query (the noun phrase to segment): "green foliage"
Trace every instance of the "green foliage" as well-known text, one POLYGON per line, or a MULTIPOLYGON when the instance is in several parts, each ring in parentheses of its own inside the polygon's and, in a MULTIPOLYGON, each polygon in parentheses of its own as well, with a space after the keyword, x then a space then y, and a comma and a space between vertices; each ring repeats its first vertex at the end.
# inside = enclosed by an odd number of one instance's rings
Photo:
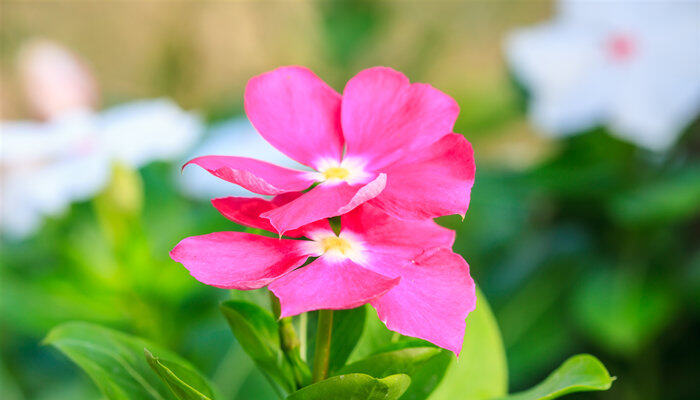
POLYGON ((112 170, 112 178, 109 185, 94 200, 94 205, 98 219, 105 235, 119 252, 125 252, 128 245, 135 245, 133 240, 134 232, 138 230, 139 219, 143 205, 143 183, 139 172, 116 163, 112 170))
POLYGON ((590 335, 592 339, 613 353, 631 357, 653 339, 673 318, 677 308, 676 297, 667 287, 666 283, 658 280, 650 281, 634 271, 612 271, 604 270, 590 273, 573 295, 573 310, 577 316, 580 329, 590 335))
POLYGON ((221 304, 221 309, 234 335, 241 346, 266 376, 282 388, 287 393, 293 392, 297 388, 293 369, 286 359, 281 347, 278 325, 271 313, 253 303, 230 300, 221 304))
POLYGON ((60 350, 87 373, 107 398, 111 400, 176 399, 168 385, 152 370, 143 354, 145 347, 170 360, 166 366, 175 369, 174 373, 181 375, 199 389, 211 394, 205 379, 194 370, 188 362, 171 352, 145 340, 93 324, 81 322, 70 322, 58 326, 51 331, 44 340, 44 344, 49 344, 60 350))
POLYGON ((149 365, 168 386, 179 400, 213 400, 215 397, 211 388, 205 378, 189 368, 175 362, 163 360, 154 356, 148 349, 144 349, 144 354, 149 365))
MULTIPOLYGON (((359 341, 364 329, 367 311, 367 305, 353 309, 347 310, 337 310, 333 312, 333 322, 331 342, 329 370, 334 371, 343 366, 359 341)), ((314 357, 318 312, 312 312, 308 314, 307 331, 307 352, 306 359, 311 361, 314 357)))
POLYGON ((459 357, 448 370, 442 382, 431 397, 431 400, 447 400, 461 398, 477 400, 494 398, 506 394, 508 385, 507 368, 505 353, 499 329, 486 298, 481 291, 477 289, 477 308, 467 317, 467 327, 462 350, 459 357))
POLYGON ((377 354, 347 365, 340 370, 338 374, 357 373, 364 373, 377 378, 381 378, 391 375, 400 373, 408 375, 411 379, 411 384, 401 398, 403 400, 411 400, 426 399, 439 383, 453 357, 451 352, 434 347, 418 347, 424 344, 419 341, 405 341, 398 344, 402 349, 377 354))
MULTIPOLYGON (((292 369, 282 351, 277 324, 271 314, 254 304, 242 301, 226 301, 221 308, 241 346, 271 381, 290 393, 288 400, 338 399, 359 400, 406 400, 454 398, 520 400, 554 399, 568 393, 595 390, 608 390, 613 380, 601 362, 588 354, 572 357, 540 384, 528 391, 504 397, 506 373, 499 333, 483 295, 479 294, 480 304, 468 320, 470 333, 465 338, 463 353, 470 356, 452 366, 447 377, 436 392, 431 396, 453 358, 452 354, 420 340, 404 338, 386 343, 387 350, 341 367, 335 376, 297 390, 292 369), (485 344, 487 348, 480 348, 479 343, 485 344)), ((187 362, 175 354, 143 339, 88 323, 74 322, 61 325, 51 331, 44 342, 55 347, 84 369, 109 400, 154 399, 215 400, 215 393, 208 381, 187 362)))
POLYGON ((325 38, 323 42, 330 59, 341 68, 349 68, 349 63, 354 60, 358 53, 371 38, 383 16, 383 7, 380 3, 364 0, 341 0, 330 2, 319 2, 319 9, 322 19, 322 26, 325 38))
POLYGON ((610 388, 615 378, 610 376, 607 370, 599 360, 591 355, 583 354, 571 357, 567 360, 541 383, 534 387, 526 391, 515 394, 502 398, 502 400, 548 400, 558 398, 566 394, 585 391, 597 391, 606 390, 610 388))
POLYGON ((668 173, 663 174, 655 179, 645 182, 634 188, 623 192, 616 196, 609 204, 610 213, 623 225, 644 225, 649 226, 662 225, 686 220, 700 214, 700 166, 693 166, 668 173))
POLYGON ((335 376, 303 388, 287 397, 287 400, 325 400, 329 399, 340 400, 395 400, 400 397, 410 384, 410 379, 407 375, 401 374, 392 375, 381 379, 374 378, 365 374, 354 373, 345 375, 335 376))
POLYGON ((367 309, 364 322, 364 328, 353 351, 348 359, 349 362, 353 362, 382 351, 386 350, 388 345, 392 344, 398 339, 397 335, 387 329, 385 325, 380 321, 375 310, 366 305, 363 308, 367 309))

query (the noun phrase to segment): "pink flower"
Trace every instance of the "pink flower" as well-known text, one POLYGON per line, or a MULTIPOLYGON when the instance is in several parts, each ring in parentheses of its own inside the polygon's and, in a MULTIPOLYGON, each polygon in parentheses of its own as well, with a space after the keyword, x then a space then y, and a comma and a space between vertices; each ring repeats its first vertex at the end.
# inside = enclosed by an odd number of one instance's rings
MULTIPOLYGON (((319 309, 348 309, 370 302, 388 328, 405 335, 422 338, 458 354, 461 349, 467 314, 475 308, 475 285, 469 274, 469 267, 463 258, 450 250, 455 238, 454 232, 438 225, 433 220, 401 221, 370 205, 365 204, 342 216, 340 233, 336 235, 325 218, 290 231, 286 235, 298 239, 281 239, 240 232, 220 232, 185 238, 170 253, 172 259, 183 264, 195 278, 203 283, 222 288, 248 290, 267 286, 280 300, 282 317, 319 309), (300 269, 309 257, 319 257, 300 269)), ((300 192, 278 195, 272 200, 232 197, 215 199, 211 202, 228 219, 247 226, 276 232, 269 220, 259 216, 267 212, 283 209, 303 196, 300 192)))
POLYGON ((198 157, 188 162, 198 165, 218 177, 263 195, 274 195, 305 190, 315 183, 319 184, 293 201, 262 214, 280 234, 321 219, 344 214, 366 201, 399 219, 417 220, 452 214, 465 215, 468 206, 475 169, 471 145, 460 135, 451 132, 460 108, 453 99, 427 84, 410 83, 404 75, 390 68, 376 67, 362 71, 347 83, 342 97, 309 70, 301 67, 283 67, 250 79, 246 89, 245 106, 248 117, 259 132, 268 142, 293 159, 315 170, 298 171, 243 157, 221 156, 198 157))

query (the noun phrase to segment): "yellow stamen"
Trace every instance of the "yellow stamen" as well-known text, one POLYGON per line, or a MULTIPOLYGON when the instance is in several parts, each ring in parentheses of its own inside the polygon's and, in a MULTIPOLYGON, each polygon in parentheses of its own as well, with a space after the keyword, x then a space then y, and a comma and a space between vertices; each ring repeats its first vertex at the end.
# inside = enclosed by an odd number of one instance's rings
POLYGON ((323 174, 326 180, 333 179, 337 179, 342 180, 348 177, 350 173, 349 172, 346 168, 338 167, 330 167, 323 172, 323 174))
POLYGON ((324 253, 330 251, 334 250, 339 252, 342 254, 346 254, 351 248, 350 243, 346 240, 342 238, 338 237, 328 237, 321 240, 321 244, 324 253))

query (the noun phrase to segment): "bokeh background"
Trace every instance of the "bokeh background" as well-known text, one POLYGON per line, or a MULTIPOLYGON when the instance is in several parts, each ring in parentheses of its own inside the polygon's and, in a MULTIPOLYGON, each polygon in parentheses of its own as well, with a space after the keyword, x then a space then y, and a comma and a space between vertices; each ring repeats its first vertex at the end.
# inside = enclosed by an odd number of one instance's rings
MULTIPOLYGON (((526 388, 539 381, 569 355, 582 352, 595 353, 618 379, 610 391, 578 396, 590 399, 697 399, 700 317, 700 123, 691 120, 668 150, 651 151, 615 137, 604 125, 559 138, 544 135, 527 118, 530 93, 511 71, 504 53, 504 38, 515 29, 548 21, 555 14, 555 5, 547 1, 498 1, 322 2, 249 1, 65 2, 2 1, 0 17, 0 118, 4 121, 37 119, 25 93, 17 58, 26 44, 38 38, 56 41, 78 55, 92 72, 100 90, 98 110, 138 99, 168 98, 200 116, 204 132, 199 141, 214 135, 211 128, 243 115, 243 91, 248 78, 278 66, 294 64, 307 66, 339 91, 357 71, 377 64, 403 71, 413 81, 427 82, 455 97, 462 109, 454 131, 464 134, 475 146, 477 177, 467 218, 445 217, 440 222, 458 231, 455 249, 469 261, 473 275, 494 308, 507 349, 511 391, 526 388)), ((168 252, 182 237, 236 228, 213 209, 204 196, 193 196, 182 190, 177 169, 188 153, 132 168, 114 162, 108 183, 90 198, 74 202, 66 211, 46 216, 38 229, 20 238, 3 234, 0 264, 0 396, 4 399, 88 399, 100 396, 88 378, 59 353, 41 344, 41 340, 54 325, 69 320, 93 321, 162 342, 193 362, 233 399, 261 399, 271 394, 265 383, 233 339, 215 304, 228 293, 199 284, 179 265, 169 259, 168 252)), ((689 52, 700 51, 700 36, 690 40, 689 52)), ((235 123, 228 134, 237 136, 235 123)), ((132 146, 126 137, 119 145, 132 146)))

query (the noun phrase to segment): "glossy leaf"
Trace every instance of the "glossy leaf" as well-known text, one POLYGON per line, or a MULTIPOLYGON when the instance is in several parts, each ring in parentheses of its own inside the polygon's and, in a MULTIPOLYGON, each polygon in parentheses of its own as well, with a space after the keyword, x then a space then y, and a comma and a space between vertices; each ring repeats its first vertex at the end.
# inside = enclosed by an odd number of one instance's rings
POLYGON ((393 374, 402 373, 408 375, 411 379, 411 384, 401 398, 403 400, 414 400, 427 398, 440 381, 453 357, 452 353, 435 347, 425 347, 422 342, 417 341, 413 342, 402 342, 405 348, 378 354, 345 366, 338 372, 342 374, 353 373, 364 373, 377 378, 382 378, 393 374))
MULTIPOLYGON (((329 370, 334 371, 343 366, 359 341, 364 329, 367 311, 367 305, 353 309, 345 310, 337 310, 333 312, 333 321, 329 370)), ((307 351, 306 360, 312 360, 314 355, 316 332, 316 328, 318 317, 318 312, 312 312, 308 314, 307 331, 307 351)))
POLYGON ((541 383, 529 390, 501 398, 504 400, 548 400, 558 398, 566 394, 587 391, 599 391, 606 390, 610 388, 615 378, 610 376, 603 364, 596 358, 590 355, 582 354, 570 358, 551 374, 541 383))
POLYGON ((248 302, 231 300, 221 304, 221 310, 227 320, 232 331, 241 346, 263 372, 273 381, 288 393, 297 390, 293 372, 281 349, 278 325, 271 313, 256 305, 248 302))
POLYGON ((89 323, 79 322, 69 322, 52 329, 43 342, 54 346, 82 368, 92 379, 106 397, 112 400, 177 399, 168 387, 150 367, 143 355, 144 348, 148 348, 188 370, 188 378, 197 374, 189 363, 175 354, 143 339, 89 323))
POLYGON ((432 400, 468 399, 473 400, 488 399, 505 395, 507 391, 507 365, 501 335, 494 317, 483 293, 477 287, 477 307, 467 318, 466 332, 462 350, 459 357, 449 368, 443 380, 430 398, 432 400))
POLYGON ((144 354, 149 365, 167 385, 179 400, 211 400, 215 398, 213 392, 206 379, 194 371, 186 367, 175 362, 163 360, 153 355, 148 349, 144 349, 144 354))
POLYGON ((326 400, 330 399, 337 400, 395 400, 399 398, 408 387, 410 383, 410 379, 407 375, 401 374, 392 375, 381 379, 374 378, 365 374, 354 373, 350 374, 335 376, 303 388, 287 397, 287 400, 326 400))

